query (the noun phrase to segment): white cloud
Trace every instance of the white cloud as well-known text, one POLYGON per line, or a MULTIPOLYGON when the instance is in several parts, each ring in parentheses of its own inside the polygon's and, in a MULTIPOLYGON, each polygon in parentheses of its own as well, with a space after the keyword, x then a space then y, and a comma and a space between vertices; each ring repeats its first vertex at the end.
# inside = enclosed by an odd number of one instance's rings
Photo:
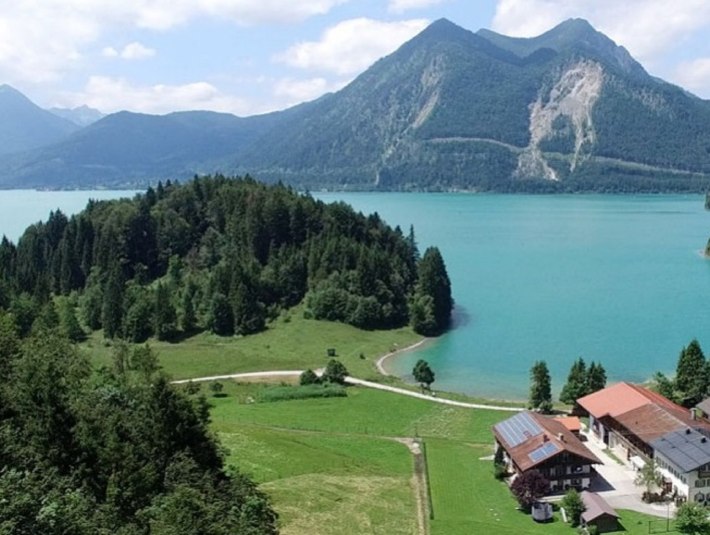
POLYGON ((538 35, 564 20, 573 17, 586 18, 598 29, 629 50, 632 55, 643 62, 651 62, 690 33, 710 26, 710 3, 705 0, 683 0, 679 2, 669 2, 665 0, 597 0, 593 2, 583 2, 578 0, 498 0, 492 28, 504 34, 525 37, 538 35))
POLYGON ((132 42, 124 47, 121 53, 121 58, 129 60, 138 60, 148 58, 154 56, 156 53, 155 49, 149 48, 138 42, 132 42))
POLYGON ((298 43, 274 59, 295 67, 336 73, 340 75, 351 75, 362 71, 379 58, 392 52, 405 42, 427 27, 428 21, 420 19, 395 22, 385 22, 364 18, 358 18, 341 22, 325 31, 319 41, 298 43))
POLYGON ((710 58, 699 58, 691 61, 683 62, 678 65, 674 74, 674 81, 683 87, 695 93, 704 98, 710 98, 710 58))
POLYGON ((119 52, 115 47, 106 47, 102 49, 101 55, 108 58, 115 58, 120 57, 127 60, 136 60, 145 59, 156 55, 156 51, 138 42, 133 42, 123 47, 123 49, 119 52))
POLYGON ((92 76, 82 92, 64 96, 65 105, 72 107, 84 104, 108 113, 124 110, 144 113, 161 114, 175 111, 198 110, 208 110, 232 113, 243 115, 251 111, 249 104, 242 99, 222 93, 219 89, 207 82, 198 82, 181 85, 159 85, 142 86, 134 85, 125 79, 100 76, 92 76))
POLYGON ((331 82, 322 77, 318 77, 304 80, 289 78, 279 79, 274 85, 273 94, 281 100, 284 106, 288 106, 307 101, 313 100, 329 92, 333 92, 338 90, 348 83, 348 81, 331 82))
POLYGON ((422 9, 445 2, 446 0, 390 0, 388 6, 388 11, 395 13, 402 13, 409 10, 422 9))
POLYGON ((293 24, 312 16, 326 13, 335 6, 349 0, 92 0, 43 0, 35 1, 0 2, 0 79, 9 82, 26 82, 39 83, 55 80, 68 70, 80 65, 85 51, 108 29, 140 27, 155 30, 166 30, 198 17, 207 17, 230 20, 243 25, 272 23, 293 24))

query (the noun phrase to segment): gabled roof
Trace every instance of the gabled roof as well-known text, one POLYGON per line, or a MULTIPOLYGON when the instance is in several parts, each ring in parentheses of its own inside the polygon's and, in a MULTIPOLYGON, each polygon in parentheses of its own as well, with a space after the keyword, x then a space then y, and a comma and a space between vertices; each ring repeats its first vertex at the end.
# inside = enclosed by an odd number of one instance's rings
POLYGON ((700 429, 710 432, 710 424, 705 421, 694 419, 689 410, 642 386, 621 382, 579 399, 577 403, 596 418, 611 417, 647 444, 673 431, 687 428, 700 429))
POLYGON ((533 412, 526 411, 517 414, 497 424, 493 428, 494 435, 520 470, 526 471, 563 452, 567 452, 582 458, 591 463, 600 463, 599 459, 570 431, 563 424, 556 420, 533 412))
POLYGON ((579 417, 573 416, 569 416, 567 417, 557 417, 556 420, 566 427, 566 428, 572 432, 579 432, 581 429, 581 422, 579 417))
POLYGON ((619 519, 619 516, 616 512, 601 496, 596 493, 587 491, 582 491, 581 496, 582 500, 586 508, 581 517, 586 522, 592 522, 601 516, 608 515, 619 519))
POLYGON ((650 403, 649 397, 645 395, 645 389, 640 391, 632 385, 625 382, 621 382, 601 390, 578 399, 577 403, 593 416, 598 419, 607 416, 615 417, 624 413, 650 403))
POLYGON ((651 445, 655 451, 661 454, 668 459, 685 473, 691 472, 709 463, 710 463, 710 439, 704 434, 690 428, 673 431, 651 442, 651 445))
POLYGON ((650 403, 619 415, 616 419, 622 426, 648 444, 672 431, 685 427, 683 422, 658 405, 650 403))
POLYGON ((707 398, 702 401, 695 406, 700 409, 705 415, 710 415, 710 398, 707 398))

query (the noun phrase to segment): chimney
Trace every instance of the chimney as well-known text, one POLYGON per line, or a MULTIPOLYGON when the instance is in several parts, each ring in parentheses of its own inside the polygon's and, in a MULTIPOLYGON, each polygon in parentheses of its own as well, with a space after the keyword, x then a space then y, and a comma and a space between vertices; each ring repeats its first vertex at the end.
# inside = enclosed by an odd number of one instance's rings
POLYGON ((543 434, 543 442, 545 442, 545 443, 549 441, 549 439, 547 435, 548 434, 543 434))
POLYGON ((565 442, 565 438, 563 433, 559 432, 561 433, 558 433, 557 437, 561 442, 565 442))
POLYGON ((690 416, 691 420, 696 420, 697 418, 696 408, 692 407, 694 408, 690 408, 690 416))

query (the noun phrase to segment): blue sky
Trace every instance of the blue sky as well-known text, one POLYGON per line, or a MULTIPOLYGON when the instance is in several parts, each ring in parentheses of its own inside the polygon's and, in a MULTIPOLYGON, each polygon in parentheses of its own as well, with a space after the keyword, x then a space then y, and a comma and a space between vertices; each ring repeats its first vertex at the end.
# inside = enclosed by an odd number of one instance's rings
POLYGON ((595 0, 213 0, 18 0, 0 4, 0 83, 10 83, 42 106, 73 107, 84 103, 108 113, 123 109, 151 113, 190 109, 208 109, 246 115, 281 109, 341 88, 381 56, 389 54, 432 21, 444 17, 473 32, 484 26, 509 35, 535 36, 569 17, 583 17, 627 49, 653 74, 684 87, 705 98, 710 98, 710 3, 705 0, 595 0))

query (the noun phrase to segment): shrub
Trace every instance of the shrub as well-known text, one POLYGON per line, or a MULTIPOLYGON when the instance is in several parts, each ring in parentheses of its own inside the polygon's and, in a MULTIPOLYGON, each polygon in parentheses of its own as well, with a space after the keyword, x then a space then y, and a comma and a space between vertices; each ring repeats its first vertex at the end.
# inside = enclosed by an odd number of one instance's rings
POLYGON ((579 525, 581 515, 584 511, 585 507, 580 495, 575 489, 570 489, 565 495, 561 502, 561 506, 565 509, 569 520, 572 526, 575 527, 579 525))
POLYGON ((344 397, 348 396, 346 390, 343 386, 331 384, 312 384, 300 386, 276 386, 263 388, 257 393, 257 402, 273 402, 317 398, 344 397))
POLYGON ((346 376, 349 374, 346 368, 343 363, 337 360, 330 360, 327 364, 324 372, 322 377, 323 381, 339 384, 343 384, 346 376))
POLYGON ((300 375, 299 384, 302 386, 316 384, 318 384, 320 381, 319 377, 311 369, 307 369, 300 375))

